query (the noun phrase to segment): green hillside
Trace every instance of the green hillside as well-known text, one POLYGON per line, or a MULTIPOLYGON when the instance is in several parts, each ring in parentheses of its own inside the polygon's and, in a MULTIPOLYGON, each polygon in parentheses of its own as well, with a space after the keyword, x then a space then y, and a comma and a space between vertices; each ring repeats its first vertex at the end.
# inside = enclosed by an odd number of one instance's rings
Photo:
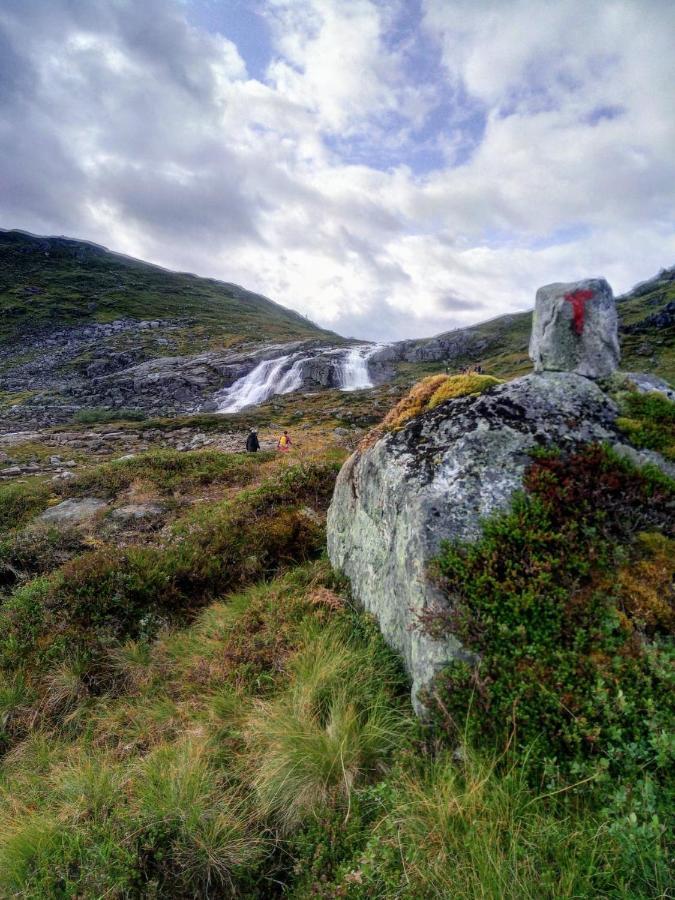
POLYGON ((91 243, 59 237, 38 237, 19 231, 0 231, 0 344, 39 327, 59 327, 94 322, 103 323, 126 317, 140 319, 189 319, 205 332, 230 344, 245 340, 289 340, 336 337, 298 314, 261 296, 233 285, 189 274, 174 272, 111 252, 91 243))

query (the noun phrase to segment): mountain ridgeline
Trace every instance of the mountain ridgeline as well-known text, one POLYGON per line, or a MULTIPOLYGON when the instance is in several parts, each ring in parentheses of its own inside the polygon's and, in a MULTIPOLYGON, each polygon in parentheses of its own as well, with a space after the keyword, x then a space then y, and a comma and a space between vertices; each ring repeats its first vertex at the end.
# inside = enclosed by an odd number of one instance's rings
POLYGON ((107 323, 121 319, 173 321, 196 329, 200 337, 212 336, 228 344, 250 340, 292 341, 316 338, 338 340, 338 336, 319 327, 297 313, 239 286, 185 273, 178 273, 110 251, 93 243, 61 237, 39 237, 20 231, 0 231, 0 339, 19 338, 28 330, 53 329, 92 323, 107 323))

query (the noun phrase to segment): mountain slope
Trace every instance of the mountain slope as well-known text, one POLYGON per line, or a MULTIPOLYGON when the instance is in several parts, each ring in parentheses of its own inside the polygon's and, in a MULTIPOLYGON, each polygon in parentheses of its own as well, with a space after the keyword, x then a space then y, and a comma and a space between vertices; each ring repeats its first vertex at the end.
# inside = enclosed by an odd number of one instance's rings
POLYGON ((250 340, 269 340, 284 341, 336 337, 298 314, 266 298, 233 285, 189 274, 174 272, 112 252, 95 244, 61 237, 38 237, 25 232, 0 230, 0 344, 40 327, 52 328, 96 322, 104 323, 127 317, 136 319, 187 320, 202 332, 229 344, 250 340))

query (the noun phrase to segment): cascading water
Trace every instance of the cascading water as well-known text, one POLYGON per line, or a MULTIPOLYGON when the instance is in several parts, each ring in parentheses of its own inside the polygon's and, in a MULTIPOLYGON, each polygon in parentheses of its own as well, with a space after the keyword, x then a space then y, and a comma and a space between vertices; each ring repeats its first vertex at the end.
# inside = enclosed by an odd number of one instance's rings
POLYGON ((384 345, 357 345, 346 349, 340 348, 298 352, 262 361, 250 372, 216 395, 218 413, 235 413, 249 406, 260 405, 276 394, 286 394, 301 389, 307 380, 306 364, 324 360, 333 372, 329 381, 322 381, 323 385, 332 384, 345 392, 372 388, 373 384, 369 374, 368 361, 384 345))
POLYGON ((288 393, 298 389, 302 384, 301 368, 302 358, 294 359, 290 354, 261 362, 249 373, 236 381, 215 398, 219 403, 217 411, 221 413, 235 413, 248 406, 261 404, 274 394, 288 393))
POLYGON ((340 389, 344 391, 352 391, 366 389, 373 387, 368 368, 368 359, 379 349, 379 345, 373 346, 354 346, 348 350, 342 362, 340 377, 341 378, 340 389))

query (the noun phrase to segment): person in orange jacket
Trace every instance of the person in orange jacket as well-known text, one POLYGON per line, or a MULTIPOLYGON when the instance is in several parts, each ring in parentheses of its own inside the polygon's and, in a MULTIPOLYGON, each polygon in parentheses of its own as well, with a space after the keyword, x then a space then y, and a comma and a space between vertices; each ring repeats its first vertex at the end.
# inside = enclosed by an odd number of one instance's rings
POLYGON ((287 452, 291 448, 292 444, 290 437, 287 431, 285 430, 279 439, 277 445, 277 451, 287 452))

